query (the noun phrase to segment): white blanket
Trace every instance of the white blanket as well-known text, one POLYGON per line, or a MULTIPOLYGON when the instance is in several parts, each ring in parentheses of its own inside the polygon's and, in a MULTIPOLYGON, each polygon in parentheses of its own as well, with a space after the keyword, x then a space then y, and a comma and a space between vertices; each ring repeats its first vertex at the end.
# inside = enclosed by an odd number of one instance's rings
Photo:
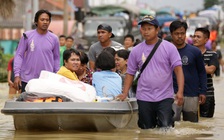
POLYGON ((46 71, 42 71, 40 75, 39 79, 33 79, 28 82, 26 88, 24 89, 28 92, 33 92, 36 94, 40 93, 43 94, 44 94, 61 95, 65 97, 70 99, 75 102, 93 102, 96 98, 96 92, 94 87, 90 85, 80 81, 77 81, 71 80, 63 76, 50 72, 46 71))

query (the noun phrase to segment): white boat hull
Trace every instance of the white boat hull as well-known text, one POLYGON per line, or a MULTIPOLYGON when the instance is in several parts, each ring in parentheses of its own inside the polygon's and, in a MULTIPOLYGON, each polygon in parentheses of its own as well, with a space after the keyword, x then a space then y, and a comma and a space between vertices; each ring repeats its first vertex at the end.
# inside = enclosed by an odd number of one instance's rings
POLYGON ((6 101, 4 108, 0 111, 7 115, 12 115, 14 120, 15 129, 18 130, 69 130, 105 131, 112 129, 130 127, 137 127, 137 111, 138 109, 136 99, 131 99, 130 101, 118 102, 112 102, 98 103, 100 102, 92 103, 86 103, 66 102, 38 103, 26 102, 6 101))

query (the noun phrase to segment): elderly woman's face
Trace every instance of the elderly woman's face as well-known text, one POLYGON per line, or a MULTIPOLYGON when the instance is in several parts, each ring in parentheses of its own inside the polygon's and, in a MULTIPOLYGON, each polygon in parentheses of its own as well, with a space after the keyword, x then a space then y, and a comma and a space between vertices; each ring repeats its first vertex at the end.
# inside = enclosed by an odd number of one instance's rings
POLYGON ((79 69, 81 63, 80 58, 79 56, 74 53, 73 52, 67 62, 65 60, 65 67, 71 71, 73 72, 79 69))

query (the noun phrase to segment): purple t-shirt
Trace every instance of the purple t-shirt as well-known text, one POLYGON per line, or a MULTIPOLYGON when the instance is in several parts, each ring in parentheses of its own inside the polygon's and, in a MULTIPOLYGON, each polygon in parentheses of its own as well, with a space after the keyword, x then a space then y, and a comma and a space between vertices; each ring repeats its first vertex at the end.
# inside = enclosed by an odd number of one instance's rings
POLYGON ((38 78, 40 74, 41 70, 45 70, 56 73, 59 70, 60 66, 59 42, 58 37, 54 34, 48 31, 47 33, 43 35, 39 34, 36 30, 33 30, 25 32, 27 38, 22 37, 20 40, 16 53, 14 61, 14 70, 15 76, 20 76, 22 81, 24 82, 28 82, 30 80, 34 78, 38 78))
MULTIPOLYGON (((173 82, 172 75, 173 71, 176 66, 180 66, 182 65, 180 56, 176 47, 171 43, 167 41, 163 40, 148 64, 142 73, 140 79, 139 77, 138 84, 136 98, 143 101, 157 102, 167 98, 173 98, 174 91, 173 88, 173 82)), ((133 75, 135 75, 136 71, 142 67, 142 65, 145 61, 152 50, 155 44, 151 45, 147 45, 144 40, 143 42, 139 44, 133 48, 128 59, 128 64, 127 73, 133 75)))

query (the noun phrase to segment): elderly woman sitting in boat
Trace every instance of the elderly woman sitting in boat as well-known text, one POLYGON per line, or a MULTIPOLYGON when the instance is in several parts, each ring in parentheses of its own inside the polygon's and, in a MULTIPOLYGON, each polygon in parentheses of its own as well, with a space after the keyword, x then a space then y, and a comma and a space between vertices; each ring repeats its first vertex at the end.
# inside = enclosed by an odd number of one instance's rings
POLYGON ((100 54, 96 60, 96 65, 97 71, 93 73, 93 79, 92 84, 95 88, 97 93, 97 96, 102 97, 107 97, 112 99, 122 92, 122 80, 120 76, 114 71, 115 69, 115 61, 114 57, 110 52, 106 51, 102 51, 102 53, 100 54))

